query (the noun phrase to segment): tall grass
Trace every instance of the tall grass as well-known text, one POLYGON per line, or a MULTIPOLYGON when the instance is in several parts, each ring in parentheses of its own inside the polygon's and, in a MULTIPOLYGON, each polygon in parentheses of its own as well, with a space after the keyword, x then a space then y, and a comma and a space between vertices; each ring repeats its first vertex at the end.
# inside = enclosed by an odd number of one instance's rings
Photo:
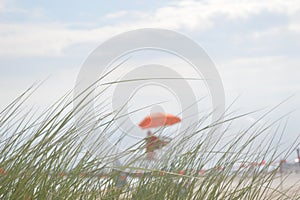
POLYGON ((283 133, 285 129, 278 125, 280 120, 257 126, 258 121, 238 132, 232 134, 230 128, 232 123, 238 118, 244 117, 244 114, 237 116, 226 116, 224 121, 217 123, 222 123, 224 128, 223 134, 230 132, 230 139, 221 137, 215 138, 214 134, 204 134, 215 125, 202 127, 202 122, 193 125, 187 130, 188 134, 181 138, 163 154, 161 159, 149 167, 145 167, 148 161, 144 161, 143 141, 139 142, 129 149, 116 153, 109 145, 94 138, 95 143, 89 144, 96 145, 93 149, 105 149, 100 157, 85 149, 86 142, 91 140, 89 133, 99 129, 99 138, 103 137, 112 125, 116 113, 106 113, 101 106, 96 116, 100 116, 97 124, 92 124, 92 116, 87 113, 80 123, 75 123, 74 117, 85 105, 73 108, 73 102, 70 93, 63 97, 43 112, 37 115, 33 110, 24 108, 24 103, 34 89, 30 88, 0 112, 0 199, 7 199, 293 199, 300 198, 299 194, 292 192, 293 187, 282 191, 279 185, 272 183, 278 178, 279 166, 271 169, 270 165, 274 161, 288 156, 294 147, 289 148, 284 152, 278 152, 275 137, 267 137, 267 140, 261 141, 261 136, 269 132, 268 136, 283 133), (268 158, 267 163, 258 169, 249 167, 245 168, 237 166, 261 162, 268 158), (126 157, 125 165, 116 167, 115 162, 121 157, 126 157), (263 147, 256 151, 252 147, 258 147, 260 143, 263 147), (196 142, 195 138, 202 138, 196 142), (213 139, 214 143, 207 143, 213 139))

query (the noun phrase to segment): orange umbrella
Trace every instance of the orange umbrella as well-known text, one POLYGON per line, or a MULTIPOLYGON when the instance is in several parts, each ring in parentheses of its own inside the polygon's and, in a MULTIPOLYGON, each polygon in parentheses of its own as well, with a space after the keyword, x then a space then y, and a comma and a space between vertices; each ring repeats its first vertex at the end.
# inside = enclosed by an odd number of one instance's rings
POLYGON ((171 114, 163 113, 154 113, 156 114, 152 114, 146 117, 139 125, 142 129, 151 128, 159 127, 164 126, 172 125, 180 122, 181 120, 180 118, 171 114))

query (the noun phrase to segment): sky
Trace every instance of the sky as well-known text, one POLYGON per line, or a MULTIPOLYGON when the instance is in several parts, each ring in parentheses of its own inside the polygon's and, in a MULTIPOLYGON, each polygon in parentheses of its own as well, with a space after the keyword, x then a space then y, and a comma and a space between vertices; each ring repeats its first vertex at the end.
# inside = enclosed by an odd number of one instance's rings
MULTIPOLYGON (((160 28, 174 30, 191 38, 204 48, 207 53, 214 62, 222 79, 225 91, 227 105, 229 105, 238 97, 233 109, 241 113, 264 108, 270 109, 289 97, 292 97, 270 115, 270 120, 274 120, 287 113, 294 111, 289 115, 288 126, 282 143, 287 147, 300 133, 299 123, 300 115, 300 56, 300 2, 296 0, 258 0, 246 1, 224 0, 199 1, 191 0, 168 1, 164 0, 158 1, 135 0, 129 1, 81 1, 77 0, 73 1, 0 0, 0 108, 2 108, 36 81, 46 81, 33 96, 31 101, 38 107, 48 105, 69 90, 73 88, 81 66, 90 53, 103 42, 113 36, 131 30, 142 28, 160 28)), ((245 118, 242 124, 248 124, 259 118, 259 114, 255 113, 245 118)))

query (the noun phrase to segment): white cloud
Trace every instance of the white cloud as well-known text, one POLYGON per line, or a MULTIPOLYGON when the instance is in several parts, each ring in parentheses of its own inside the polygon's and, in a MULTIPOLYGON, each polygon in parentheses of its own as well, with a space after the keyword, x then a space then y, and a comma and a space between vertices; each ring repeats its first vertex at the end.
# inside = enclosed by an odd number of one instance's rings
POLYGON ((4 10, 5 6, 5 0, 0 0, 0 13, 4 10))
POLYGON ((159 8, 153 12, 147 13, 142 21, 147 22, 151 25, 161 25, 174 28, 184 28, 201 30, 202 29, 206 29, 212 27, 214 18, 218 16, 221 16, 234 19, 237 18, 246 18, 252 15, 268 11, 271 12, 284 14, 290 17, 300 11, 300 5, 299 1, 294 0, 290 1, 278 0, 268 0, 240 1, 224 0, 206 1, 202 1, 184 0, 161 8, 159 8))
POLYGON ((226 91, 238 92, 240 94, 246 91, 258 96, 262 96, 287 95, 285 97, 292 94, 296 92, 300 92, 300 85, 298 75, 300 71, 299 65, 300 61, 299 59, 294 59, 283 56, 266 56, 262 57, 258 57, 246 58, 248 57, 238 58, 234 59, 219 66, 220 68, 220 72, 222 75, 223 80, 226 91))
POLYGON ((98 39, 104 39, 110 36, 119 31, 119 27, 106 27, 97 29, 85 30, 73 30, 66 27, 62 25, 56 24, 0 24, 0 41, 1 45, 0 50, 0 55, 5 56, 16 56, 49 55, 53 56, 57 55, 61 55, 64 49, 73 44, 92 42, 100 41, 98 39))
POLYGON ((299 10, 291 20, 289 24, 289 28, 290 30, 295 32, 298 33, 300 32, 300 19, 299 21, 300 17, 300 13, 299 10))
POLYGON ((12 4, 13 1, 9 0, 0 0, 0 14, 6 13, 4 14, 10 13, 8 14, 17 13, 21 13, 27 15, 33 15, 31 14, 36 13, 36 11, 30 11, 17 7, 12 6, 13 2, 12 4))
MULTIPOLYGON (((127 11, 122 11, 106 15, 105 17, 108 21, 110 19, 114 21, 111 25, 103 26, 101 28, 87 29, 70 29, 67 24, 33 24, 29 23, 15 24, 0 24, 0 55, 5 56, 60 55, 62 54, 64 49, 74 44, 93 42, 100 42, 112 36, 121 32, 138 28, 152 27, 159 28, 166 28, 176 30, 186 29, 192 31, 197 31, 206 30, 213 27, 215 18, 221 16, 231 19, 242 18, 247 18, 253 15, 267 11, 284 14, 292 19, 295 14, 300 11, 300 5, 299 1, 295 0, 286 1, 282 0, 248 1, 232 1, 226 0, 202 1, 182 0, 157 9, 151 12, 127 11)), ((289 25, 289 31, 299 31, 300 27, 297 23, 289 25)), ((1 0, 0 3, 0 9, 3 4, 1 0)), ((276 26, 273 31, 277 31, 276 26)), ((262 33, 255 33, 258 35, 262 33)))

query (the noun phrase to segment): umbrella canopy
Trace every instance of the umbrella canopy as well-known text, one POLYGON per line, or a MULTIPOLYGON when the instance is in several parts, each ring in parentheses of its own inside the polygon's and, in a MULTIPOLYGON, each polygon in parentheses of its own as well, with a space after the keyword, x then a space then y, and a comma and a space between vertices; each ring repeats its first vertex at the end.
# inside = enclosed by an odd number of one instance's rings
POLYGON ((178 117, 171 114, 163 113, 154 113, 156 114, 152 114, 146 117, 139 125, 142 129, 152 128, 164 126, 167 126, 175 124, 181 122, 181 119, 178 117))

